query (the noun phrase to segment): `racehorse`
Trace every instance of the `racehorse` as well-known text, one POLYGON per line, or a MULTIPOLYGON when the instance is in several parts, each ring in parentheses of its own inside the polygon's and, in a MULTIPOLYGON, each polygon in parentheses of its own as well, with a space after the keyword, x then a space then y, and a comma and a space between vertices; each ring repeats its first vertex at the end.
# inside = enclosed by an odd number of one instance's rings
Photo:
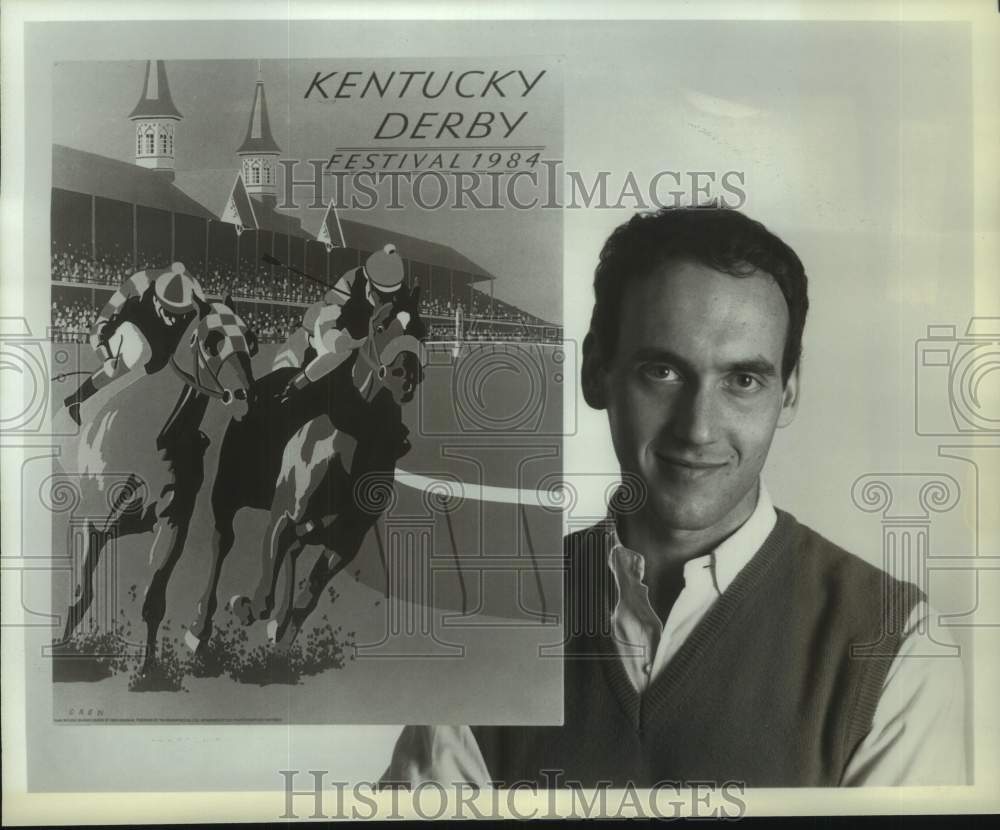
MULTIPOLYGON (((419 286, 411 292, 403 287, 390 302, 376 308, 367 322, 354 335, 366 334, 354 353, 298 401, 281 398, 281 391, 295 368, 276 369, 255 383, 250 417, 227 427, 211 500, 215 525, 210 580, 199 603, 196 620, 184 636, 188 647, 197 652, 210 639, 222 566, 235 541, 234 518, 243 507, 270 510, 270 520, 262 543, 259 579, 254 598, 234 597, 229 604, 245 624, 268 617, 273 610, 277 579, 283 564, 288 564, 281 615, 269 633, 290 643, 331 579, 355 557, 366 535, 384 508, 377 498, 392 489, 396 461, 409 449, 400 406, 410 401, 423 375, 422 342, 425 327, 419 317, 419 286), (304 547, 313 543, 326 548, 311 572, 307 590, 291 606, 295 560, 304 547), (405 310, 410 316, 406 325, 396 317, 405 310), (360 488, 370 498, 354 498, 360 488), (348 405, 354 394, 357 406, 348 405)), ((354 294, 363 291, 363 280, 356 280, 354 294)))
POLYGON ((169 363, 172 371, 142 376, 130 390, 118 390, 85 425, 75 448, 77 470, 65 472, 79 477, 81 503, 86 505, 84 556, 74 601, 68 611, 62 643, 67 644, 90 607, 94 597, 94 574, 107 543, 114 538, 145 532, 155 532, 150 554, 150 574, 141 612, 146 626, 146 648, 140 675, 147 678, 156 664, 158 629, 165 615, 167 583, 184 547, 196 498, 204 478, 204 456, 209 440, 200 428, 210 401, 219 401, 236 420, 247 415, 252 374, 250 359, 256 352, 256 338, 231 307, 227 297, 226 304, 197 300, 198 312, 189 325, 169 363), (178 381, 181 387, 174 407, 158 434, 154 432, 159 422, 149 414, 158 399, 177 392, 178 381), (118 470, 128 471, 126 481, 108 484, 118 470))

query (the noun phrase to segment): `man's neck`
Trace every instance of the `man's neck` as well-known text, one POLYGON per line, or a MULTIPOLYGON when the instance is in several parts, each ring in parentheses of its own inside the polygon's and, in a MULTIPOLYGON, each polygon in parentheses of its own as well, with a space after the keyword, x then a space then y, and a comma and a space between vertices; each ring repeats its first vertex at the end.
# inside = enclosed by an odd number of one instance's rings
POLYGON ((671 527, 647 509, 619 517, 618 531, 622 544, 644 556, 646 565, 647 585, 653 586, 662 574, 679 573, 688 561, 707 554, 714 550, 744 524, 753 513, 758 501, 758 490, 754 489, 723 519, 707 528, 691 530, 671 527))

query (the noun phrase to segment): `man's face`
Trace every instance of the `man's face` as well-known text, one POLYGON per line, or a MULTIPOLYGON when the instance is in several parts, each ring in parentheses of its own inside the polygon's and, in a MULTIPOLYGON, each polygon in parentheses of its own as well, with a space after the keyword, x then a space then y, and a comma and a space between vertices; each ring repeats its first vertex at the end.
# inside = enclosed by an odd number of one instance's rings
POLYGON ((627 287, 620 313, 617 347, 610 362, 598 362, 597 377, 608 411, 613 443, 623 472, 637 475, 645 484, 647 501, 641 517, 661 530, 717 531, 728 534, 747 518, 755 505, 757 482, 776 427, 792 421, 797 398, 797 372, 782 386, 781 362, 788 321, 787 307, 779 288, 768 274, 734 277, 692 262, 672 262, 627 287))
POLYGON ((157 297, 154 296, 153 301, 156 312, 162 321, 168 326, 173 326, 177 322, 178 317, 164 307, 157 297))
POLYGON ((392 302, 396 292, 386 292, 372 284, 371 283, 372 294, 378 305, 379 304, 389 303, 392 302))

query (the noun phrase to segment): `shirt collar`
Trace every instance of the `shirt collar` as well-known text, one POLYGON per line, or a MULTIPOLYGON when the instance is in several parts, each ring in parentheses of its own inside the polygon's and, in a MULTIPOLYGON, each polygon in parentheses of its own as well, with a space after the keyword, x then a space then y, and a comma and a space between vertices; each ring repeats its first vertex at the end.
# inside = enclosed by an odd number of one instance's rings
MULTIPOLYGON (((726 590, 740 571, 750 560, 764 543, 777 521, 777 515, 765 483, 760 479, 759 483, 757 503, 749 518, 731 535, 710 552, 685 563, 684 571, 685 581, 689 583, 692 571, 697 568, 710 568, 716 591, 720 594, 726 590)), ((636 563, 637 576, 641 579, 644 572, 645 561, 642 554, 629 548, 622 543, 617 531, 617 524, 611 515, 609 523, 609 543, 608 566, 614 570, 613 562, 624 552, 628 552, 636 563)))

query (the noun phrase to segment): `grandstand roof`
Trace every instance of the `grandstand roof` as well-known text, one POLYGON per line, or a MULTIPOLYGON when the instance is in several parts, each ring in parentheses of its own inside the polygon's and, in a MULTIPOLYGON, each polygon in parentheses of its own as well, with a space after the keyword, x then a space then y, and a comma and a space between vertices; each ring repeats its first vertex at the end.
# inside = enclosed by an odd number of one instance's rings
POLYGON ((258 78, 255 88, 255 92, 246 135, 243 142, 237 150, 237 154, 268 153, 280 154, 280 149, 273 137, 270 126, 263 81, 258 78))
POLYGON ((168 118, 181 119, 182 115, 173 103, 168 84, 164 60, 146 61, 146 68, 142 94, 139 101, 129 116, 130 119, 149 118, 168 118), (156 64, 154 73, 152 69, 152 63, 156 64))
POLYGON ((205 218, 219 218, 172 184, 167 176, 158 171, 53 143, 52 186, 57 188, 205 218))
MULTIPOLYGON (((219 220, 232 187, 233 171, 176 171, 173 182, 161 172, 61 145, 53 144, 53 187, 203 218, 219 220)), ((493 280, 494 276, 451 247, 388 229, 341 218, 346 243, 350 248, 373 252, 392 241, 404 258, 446 269, 473 275, 474 281, 493 280)), ((259 229, 301 237, 315 239, 325 212, 306 208, 293 212, 278 211, 272 202, 251 197, 259 229), (303 228, 303 220, 313 227, 303 228)))

